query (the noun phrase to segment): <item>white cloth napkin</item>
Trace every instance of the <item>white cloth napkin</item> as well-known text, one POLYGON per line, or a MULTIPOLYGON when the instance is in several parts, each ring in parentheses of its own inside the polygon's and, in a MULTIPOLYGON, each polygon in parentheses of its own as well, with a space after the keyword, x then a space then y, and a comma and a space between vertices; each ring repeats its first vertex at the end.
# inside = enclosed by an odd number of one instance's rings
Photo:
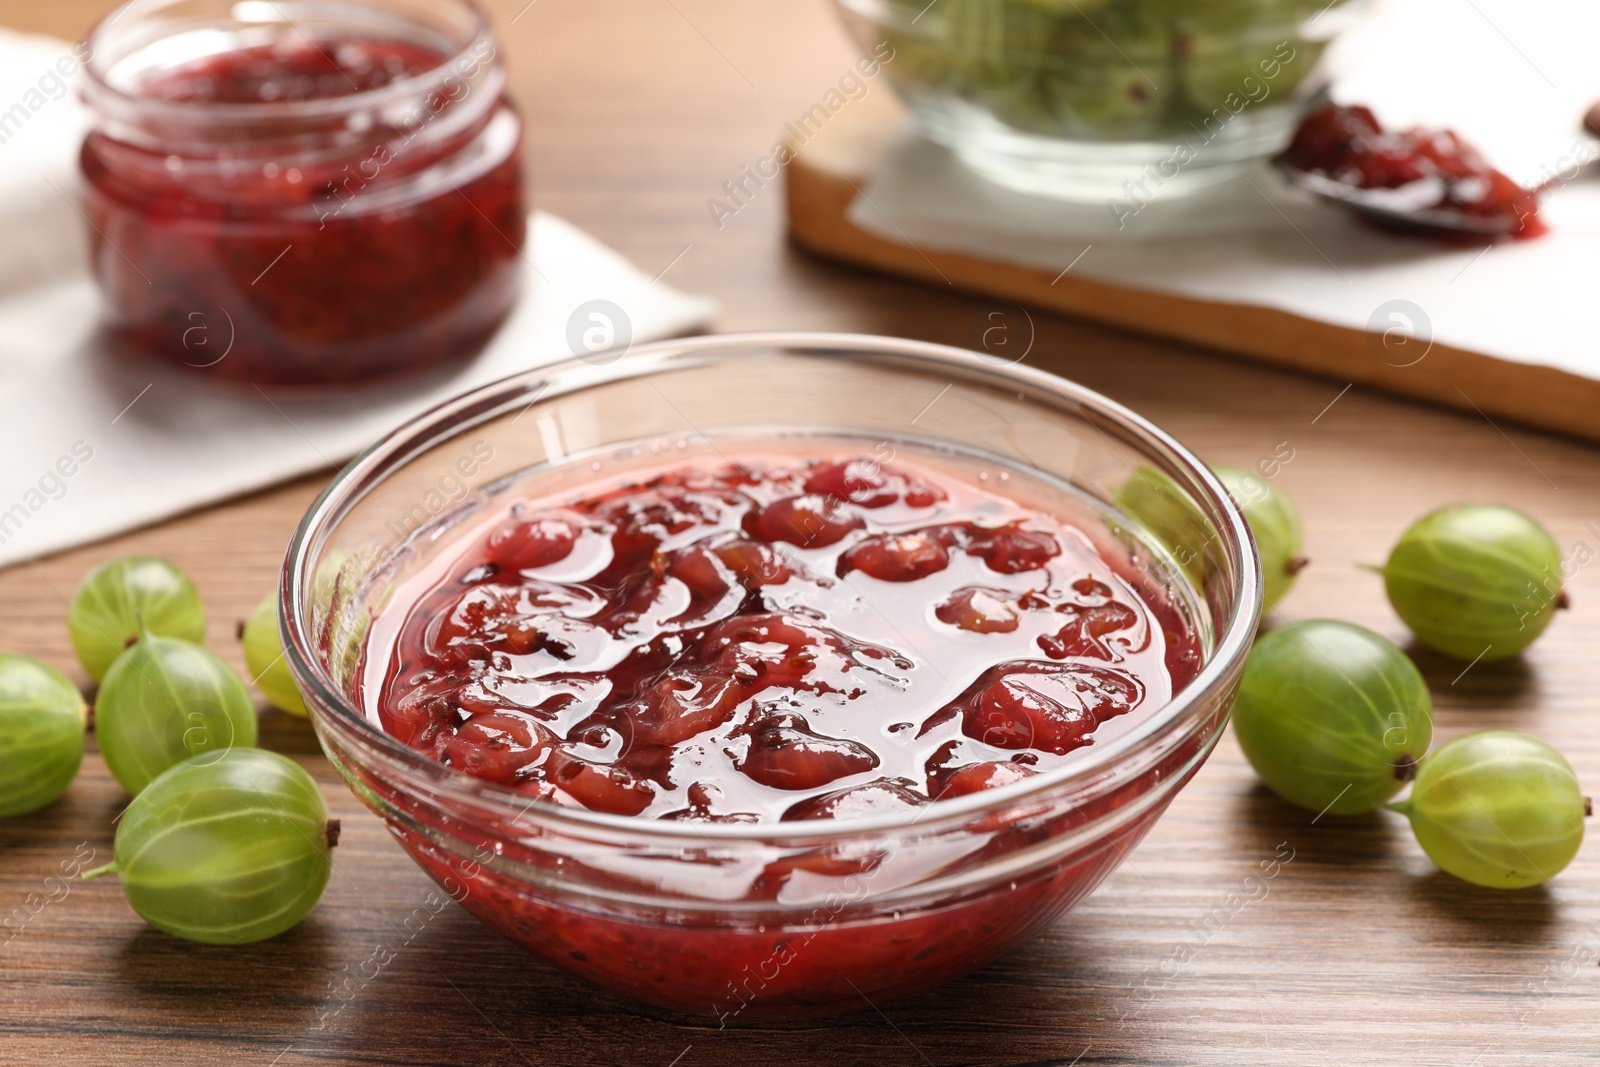
POLYGON ((619 306, 630 320, 634 342, 682 334, 705 324, 716 311, 712 301, 679 293, 642 273, 622 257, 560 218, 536 211, 530 221, 530 261, 523 300, 482 354, 456 373, 374 391, 324 398, 270 398, 253 390, 221 391, 177 369, 108 359, 98 325, 98 296, 85 271, 83 223, 75 208, 76 152, 87 120, 69 92, 56 96, 50 73, 71 48, 67 43, 0 32, 0 259, 0 566, 84 543, 344 461, 413 414, 468 388, 574 354, 568 339, 568 320, 580 305, 599 298, 619 306), (5 107, 19 101, 29 116, 5 125, 5 107))
POLYGON ((1268 166, 1188 200, 1153 202, 1117 228, 1107 204, 1070 205, 1001 189, 975 176, 944 150, 908 133, 849 210, 854 223, 887 239, 1093 277, 1132 287, 1218 302, 1269 307, 1349 328, 1388 330, 1398 300, 1413 332, 1455 347, 1600 379, 1600 335, 1593 323, 1593 276, 1600 259, 1600 177, 1575 163, 1600 157, 1592 138, 1580 131, 1583 113, 1600 98, 1600 67, 1593 54, 1600 37, 1600 7, 1591 0, 1387 0, 1330 52, 1336 101, 1369 104, 1387 126, 1451 126, 1477 145, 1496 165, 1527 185, 1556 179, 1542 211, 1553 232, 1536 240, 1463 248, 1376 232, 1282 181, 1268 166))

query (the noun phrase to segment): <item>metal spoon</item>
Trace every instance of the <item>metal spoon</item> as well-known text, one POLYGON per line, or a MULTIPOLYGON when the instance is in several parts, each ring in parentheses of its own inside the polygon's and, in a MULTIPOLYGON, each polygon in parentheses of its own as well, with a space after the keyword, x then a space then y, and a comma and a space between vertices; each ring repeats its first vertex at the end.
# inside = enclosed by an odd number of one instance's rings
POLYGON ((1434 207, 1446 191, 1440 178, 1427 178, 1396 189, 1366 189, 1297 168, 1281 161, 1275 161, 1279 170, 1296 186, 1388 225, 1412 229, 1459 233, 1482 237, 1506 236, 1519 231, 1523 220, 1504 217, 1471 215, 1445 208, 1434 207))

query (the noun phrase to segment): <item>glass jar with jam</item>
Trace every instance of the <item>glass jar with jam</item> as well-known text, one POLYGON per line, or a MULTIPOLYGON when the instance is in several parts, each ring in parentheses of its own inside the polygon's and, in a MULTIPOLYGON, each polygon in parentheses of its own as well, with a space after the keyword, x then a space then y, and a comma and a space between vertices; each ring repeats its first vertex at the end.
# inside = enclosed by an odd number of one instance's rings
POLYGON ((111 15, 92 32, 83 95, 95 118, 81 155, 93 272, 104 295, 109 326, 131 350, 223 380, 262 387, 349 386, 428 370, 475 354, 519 298, 526 225, 520 157, 521 119, 504 94, 505 68, 484 14, 470 0, 354 0, 292 3, 221 0, 136 0, 111 15))

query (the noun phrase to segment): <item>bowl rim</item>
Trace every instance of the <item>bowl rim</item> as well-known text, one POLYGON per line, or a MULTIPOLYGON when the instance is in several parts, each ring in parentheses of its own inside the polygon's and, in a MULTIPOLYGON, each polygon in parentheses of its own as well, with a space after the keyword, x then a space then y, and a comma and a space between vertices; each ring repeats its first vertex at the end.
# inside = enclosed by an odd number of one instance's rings
POLYGON ((690 336, 629 347, 613 360, 577 356, 519 372, 462 392, 406 420, 342 467, 307 510, 288 546, 279 583, 279 626, 285 657, 307 700, 324 749, 330 746, 323 730, 333 728, 400 772, 431 779, 430 803, 446 797, 505 816, 503 825, 514 827, 535 821, 585 832, 620 832, 642 841, 704 848, 709 844, 806 845, 896 830, 922 830, 1024 805, 1040 795, 1055 795, 1116 772, 1159 746, 1155 742, 1203 715, 1241 667, 1255 632, 1262 600, 1259 558, 1246 517, 1208 466, 1164 430, 1117 402, 1064 377, 1015 363, 1001 365, 968 349, 889 336, 827 331, 763 331, 690 336), (873 358, 940 368, 961 382, 1063 399, 1104 436, 1095 416, 1118 423, 1192 478, 1227 524, 1220 541, 1240 558, 1234 612, 1218 630, 1213 651, 1191 683, 1131 731, 1060 766, 1011 784, 948 800, 935 800, 915 811, 841 819, 747 823, 682 822, 613 814, 551 804, 504 786, 458 772, 385 733, 336 687, 315 656, 303 619, 309 552, 388 473, 464 429, 526 405, 613 382, 651 376, 703 363, 707 354, 726 358, 741 348, 788 356, 873 358))
MULTIPOLYGON (((287 121, 337 117, 348 112, 379 108, 436 91, 457 74, 457 67, 470 53, 488 46, 490 52, 483 65, 502 61, 490 18, 479 0, 431 0, 440 7, 453 6, 467 20, 463 39, 434 66, 376 87, 348 94, 307 100, 252 103, 223 103, 166 100, 141 96, 111 83, 101 47, 115 24, 128 17, 148 16, 185 0, 128 0, 92 24, 82 40, 90 49, 81 66, 86 79, 82 92, 90 103, 137 110, 175 122, 189 121, 218 126, 270 125, 287 121)), ((293 29, 294 23, 283 15, 285 24, 293 29)), ((369 2, 357 6, 382 7, 369 2)))

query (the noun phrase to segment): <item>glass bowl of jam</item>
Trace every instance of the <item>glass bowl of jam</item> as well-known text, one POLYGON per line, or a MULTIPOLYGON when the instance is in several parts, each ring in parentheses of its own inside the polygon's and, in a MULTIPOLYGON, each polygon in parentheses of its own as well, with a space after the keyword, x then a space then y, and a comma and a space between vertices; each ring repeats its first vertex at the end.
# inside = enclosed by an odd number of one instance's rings
POLYGON ((941 983, 986 963, 1037 932, 1093 889, 1132 849, 1207 756, 1223 727, 1259 609, 1259 569, 1246 522, 1208 469, 1162 431, 1111 401, 1058 377, 943 346, 852 334, 745 334, 662 342, 610 359, 573 360, 464 394, 407 424, 344 469, 307 514, 288 552, 281 586, 285 647, 325 750, 353 789, 446 891, 491 927, 563 969, 657 1005, 728 1022, 852 1012, 941 983), (1198 535, 1182 560, 1115 505, 1130 479, 1161 486, 1198 535))
POLYGON ((263 3, 222 0, 136 0, 109 16, 91 34, 82 94, 95 119, 80 153, 92 270, 103 294, 107 323, 128 349, 227 382, 265 387, 347 387, 412 374, 471 357, 489 338, 517 301, 526 222, 520 157, 522 121, 503 93, 506 73, 482 10, 466 0, 358 0, 263 3))

